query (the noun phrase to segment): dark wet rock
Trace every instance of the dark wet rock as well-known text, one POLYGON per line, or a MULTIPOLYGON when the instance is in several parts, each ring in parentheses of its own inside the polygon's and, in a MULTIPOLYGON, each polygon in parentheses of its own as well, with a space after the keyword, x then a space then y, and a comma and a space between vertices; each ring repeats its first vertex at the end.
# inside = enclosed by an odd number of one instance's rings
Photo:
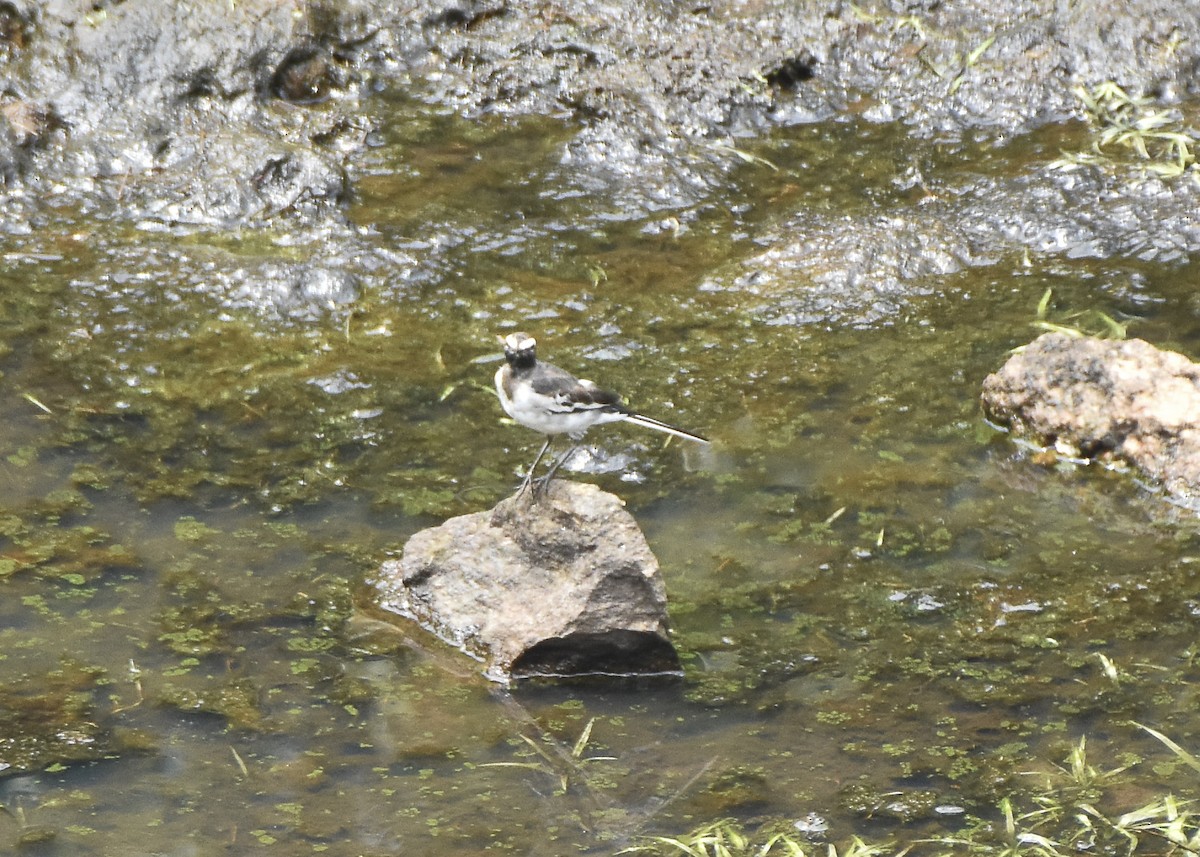
MULTIPOLYGON (((266 244, 255 247, 255 252, 231 252, 228 247, 199 240, 178 241, 171 230, 155 221, 145 221, 137 241, 109 245, 98 241, 92 245, 95 252, 104 254, 99 275, 77 277, 71 283, 76 293, 103 303, 154 300, 164 295, 181 307, 198 304, 215 310, 252 311, 266 317, 301 319, 349 311, 368 278, 378 289, 393 284, 398 293, 412 277, 404 266, 413 261, 398 249, 379 250, 341 227, 306 232, 298 228, 289 231, 289 241, 294 245, 283 249, 266 244)), ((85 324, 95 306, 81 306, 85 324)))
POLYGON ((375 583, 382 608, 413 620, 484 663, 487 677, 498 681, 542 675, 620 674, 653 674, 679 671, 679 660, 667 636, 666 596, 657 562, 635 522, 618 498, 591 485, 559 480, 536 505, 528 495, 506 499, 491 510, 450 519, 440 526, 419 532, 407 542, 402 559, 385 562, 375 583))
POLYGON ((956 272, 972 262, 976 254, 966 237, 943 220, 920 218, 915 212, 857 218, 809 213, 799 215, 764 242, 772 245, 766 250, 714 276, 700 286, 705 290, 733 290, 751 297, 751 302, 761 302, 762 312, 771 322, 798 325, 846 320, 861 324, 874 324, 894 318, 913 294, 941 277, 956 272))
POLYGON ((280 99, 297 104, 315 104, 327 100, 333 91, 344 83, 344 76, 328 51, 314 45, 304 45, 292 49, 281 61, 271 76, 270 86, 271 94, 280 99))
POLYGON ((267 261, 253 268, 233 270, 230 277, 236 285, 226 296, 230 303, 274 307, 278 313, 294 316, 306 316, 316 314, 337 306, 350 303, 357 298, 359 291, 357 279, 349 272, 312 263, 290 263, 267 261))
POLYGON ((1108 173, 1092 167, 1063 172, 1044 168, 1014 181, 989 181, 974 188, 948 215, 957 219, 982 256, 1020 249, 1059 256, 1066 259, 1135 256, 1146 261, 1182 261, 1200 248, 1200 224, 1192 214, 1200 201, 1200 182, 1163 180, 1153 175, 1139 176, 1128 172, 1108 173))
POLYGON ((1160 350, 1141 340, 1112 341, 1048 332, 1012 356, 1000 370, 984 380, 982 399, 985 411, 992 420, 1045 444, 1057 444, 1092 458, 1114 458, 1134 464, 1181 502, 1195 507, 1200 497, 1200 366, 1179 353, 1160 350))
POLYGON ((47 181, 72 180, 79 191, 108 194, 139 215, 193 223, 226 224, 277 214, 293 205, 336 206, 347 192, 341 159, 311 142, 324 119, 310 122, 279 102, 308 103, 323 99, 344 82, 326 50, 314 46, 302 3, 253 0, 219 4, 189 0, 166 4, 140 0, 111 4, 49 0, 14 5, 15 19, 23 22, 20 38, 7 43, 11 60, 4 116, 19 133, 15 145, 28 147, 30 138, 40 143, 37 158, 18 158, 15 173, 37 187, 47 181), (33 104, 14 118, 12 104, 33 104), (53 117, 53 122, 26 119, 30 116, 53 117))
POLYGON ((1059 256, 1064 259, 1134 256, 1145 261, 1181 261, 1200 249, 1200 225, 1193 213, 1200 204, 1200 183, 1110 174, 1094 168, 1063 172, 1044 167, 1018 178, 977 178, 962 186, 945 188, 939 196, 892 206, 888 213, 834 216, 815 211, 801 211, 758 239, 766 249, 717 271, 702 284, 702 289, 735 291, 748 296, 746 304, 772 323, 800 324, 825 323, 879 324, 899 317, 915 295, 937 292, 948 277, 967 267, 994 265, 1023 253, 1059 256))
POLYGON ((564 157, 570 172, 586 187, 607 177, 618 202, 642 212, 698 202, 738 160, 722 147, 780 124, 807 123, 852 111, 874 121, 903 121, 924 136, 984 127, 1018 133, 1080 113, 1072 85, 1113 79, 1135 92, 1194 87, 1192 70, 1200 54, 1200 19, 1171 0, 1137 0, 1093 10, 1040 0, 927 4, 898 11, 845 3, 822 8, 778 0, 764 3, 693 6, 640 2, 621 3, 617 15, 635 26, 614 26, 612 6, 582 2, 533 7, 477 2, 454 7, 453 15, 436 3, 423 5, 421 34, 405 29, 392 33, 416 83, 437 100, 468 112, 557 115, 568 112, 583 126, 564 157))
POLYGON ((738 161, 729 145, 780 124, 819 121, 851 110, 874 121, 904 121, 924 136, 981 127, 1018 133, 1079 112, 1072 85, 1114 79, 1133 92, 1187 92, 1200 54, 1200 18, 1173 0, 1141 0, 1094 9, 1041 0, 936 4, 896 12, 843 3, 820 9, 783 0, 744 5, 566 2, 532 5, 487 2, 395 4, 378 0, 338 3, 265 0, 93 3, 76 0, 22 0, 0 4, 0 49, 10 58, 5 101, 29 102, 56 121, 34 136, 46 150, 34 162, 13 157, 21 141, 0 141, 11 172, 28 178, 108 180, 102 190, 136 207, 129 185, 145 183, 146 202, 207 201, 203 187, 233 183, 212 205, 183 205, 185 221, 219 224, 287 211, 276 197, 333 206, 345 197, 344 162, 326 143, 338 127, 355 126, 351 151, 361 150, 370 128, 383 120, 359 97, 379 82, 464 112, 571 117, 580 129, 564 152, 563 178, 602 192, 611 211, 627 216, 690 206, 704 199, 738 161), (270 199, 258 200, 264 174, 285 182, 287 188, 270 199), (277 169, 282 160, 305 168, 277 169))

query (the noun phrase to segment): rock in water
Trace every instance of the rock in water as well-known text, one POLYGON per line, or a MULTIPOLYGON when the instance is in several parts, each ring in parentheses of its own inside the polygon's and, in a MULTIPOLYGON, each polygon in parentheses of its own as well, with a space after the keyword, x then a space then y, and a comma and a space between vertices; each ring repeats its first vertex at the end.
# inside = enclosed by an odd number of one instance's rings
POLYGON ((1141 340, 1112 341, 1048 332, 1011 357, 1000 371, 984 379, 982 401, 986 413, 997 422, 1048 444, 1064 441, 1088 457, 1116 457, 1132 464, 1157 481, 1181 504, 1196 507, 1200 504, 1200 365, 1177 353, 1160 350, 1141 340))
POLYGON ((678 674, 679 658, 668 638, 665 590, 656 560, 638 526, 619 498, 592 485, 559 480, 534 504, 528 494, 503 500, 493 510, 457 517, 414 535, 406 544, 401 559, 384 562, 374 583, 384 609, 407 617, 485 663, 485 675, 498 682, 535 676, 678 674))

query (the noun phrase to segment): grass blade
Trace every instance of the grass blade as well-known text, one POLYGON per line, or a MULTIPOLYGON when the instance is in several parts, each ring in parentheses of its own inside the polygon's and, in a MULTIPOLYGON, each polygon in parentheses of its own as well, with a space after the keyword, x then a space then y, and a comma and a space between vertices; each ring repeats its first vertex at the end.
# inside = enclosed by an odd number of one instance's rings
POLYGON ((1136 722, 1133 724, 1157 739, 1173 752, 1182 761, 1194 770, 1200 773, 1200 760, 1168 737, 1162 733, 1152 728, 1136 722))
POLYGON ((589 741, 592 730, 597 717, 592 717, 588 722, 574 745, 572 751, 572 756, 578 760, 586 748, 589 741))

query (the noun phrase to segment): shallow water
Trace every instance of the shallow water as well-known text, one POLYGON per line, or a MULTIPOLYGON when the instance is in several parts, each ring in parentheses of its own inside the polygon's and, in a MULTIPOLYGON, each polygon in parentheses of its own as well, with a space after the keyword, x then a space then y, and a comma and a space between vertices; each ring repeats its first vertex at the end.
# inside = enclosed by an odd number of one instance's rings
POLYGON ((1200 601, 1198 527, 1130 475, 1034 462, 1028 450, 984 424, 977 403, 981 379, 1031 336, 1039 298, 1052 287, 1054 319, 1091 309, 1131 320, 1131 334, 1194 353, 1194 270, 1120 260, 1021 258, 912 286, 903 313, 884 323, 767 324, 737 292, 700 288, 712 270, 756 252, 756 236, 803 204, 849 213, 906 204, 893 179, 911 161, 937 177, 1012 170, 1055 155, 1053 134, 1003 147, 911 143, 901 129, 840 125, 795 130, 760 145, 734 170, 728 195, 695 212, 620 219, 607 203, 567 192, 560 127, 544 122, 474 124, 400 104, 394 131, 355 181, 360 195, 338 240, 362 251, 333 261, 358 277, 359 295, 325 302, 302 294, 262 310, 261 272, 291 260, 290 246, 323 236, 172 234, 56 209, 30 234, 0 241, 3 350, 0 666, 3 735, 0 840, 48 854, 200 854, 273 848, 291 854, 613 853, 638 834, 680 832, 711 818, 827 820, 830 838, 946 833, 1063 758, 1082 734, 1100 759, 1146 758, 1134 787, 1189 789, 1188 777, 1150 767, 1163 748, 1136 735, 1128 720, 1154 725, 1186 744, 1197 734, 1195 640, 1200 601), (489 383, 497 357, 494 335, 518 326, 537 334, 546 357, 626 392, 636 408, 714 437, 711 455, 618 425, 591 437, 601 461, 629 459, 618 472, 577 474, 625 497, 662 563, 686 677, 669 685, 599 683, 492 688, 453 653, 382 623, 369 608, 368 575, 419 527, 489 506, 511 490, 539 440, 501 420, 489 383))

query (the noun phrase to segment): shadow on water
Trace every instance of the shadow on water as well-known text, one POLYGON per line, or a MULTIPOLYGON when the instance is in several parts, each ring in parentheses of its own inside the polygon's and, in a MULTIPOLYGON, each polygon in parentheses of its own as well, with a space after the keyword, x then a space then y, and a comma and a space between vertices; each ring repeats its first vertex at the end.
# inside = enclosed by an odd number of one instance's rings
MULTIPOLYGON (((1126 475, 1042 464, 982 422, 976 402, 981 379, 1034 332, 1029 323, 1046 287, 1061 307, 1132 311, 1117 287, 1130 267, 1076 259, 973 269, 916 286, 888 323, 763 324, 733 291, 698 289, 709 270, 752 253, 757 232, 806 204, 847 212, 903 203, 891 177, 913 160, 932 175, 1008 169, 1028 151, 917 146, 896 129, 837 126, 796 130, 763 146, 736 174, 728 197, 678 220, 593 217, 588 199, 555 192, 562 132, 547 123, 473 125, 413 110, 362 177, 351 219, 377 256, 358 270, 359 298, 305 315, 257 313, 219 289, 287 247, 266 236, 180 236, 116 228, 62 211, 41 232, 5 239, 3 283, 3 507, 0 511, 0 722, 4 723, 0 839, 48 854, 127 853, 200 854, 265 846, 327 854, 614 853, 641 833, 675 833, 714 818, 824 820, 830 837, 953 832, 963 811, 985 814, 1031 770, 1045 771, 1086 734, 1095 753, 1161 755, 1161 747, 1133 733, 1128 720, 1157 723, 1183 741, 1195 737, 1197 529, 1126 475), (419 527, 493 504, 511 489, 537 440, 501 421, 489 387, 498 330, 535 328, 549 358, 627 392, 635 407, 714 436, 710 459, 623 427, 593 433, 598 456, 625 466, 585 475, 626 498, 663 564, 686 677, 674 685, 534 685, 503 693, 416 632, 393 628, 364 606, 363 579, 419 527), (411 254, 410 271, 371 274, 389 252, 411 254)), ((1188 273, 1145 264, 1137 332, 1164 343, 1188 338, 1188 273)), ((1133 788, 1189 787, 1181 773, 1148 769, 1133 788)))

